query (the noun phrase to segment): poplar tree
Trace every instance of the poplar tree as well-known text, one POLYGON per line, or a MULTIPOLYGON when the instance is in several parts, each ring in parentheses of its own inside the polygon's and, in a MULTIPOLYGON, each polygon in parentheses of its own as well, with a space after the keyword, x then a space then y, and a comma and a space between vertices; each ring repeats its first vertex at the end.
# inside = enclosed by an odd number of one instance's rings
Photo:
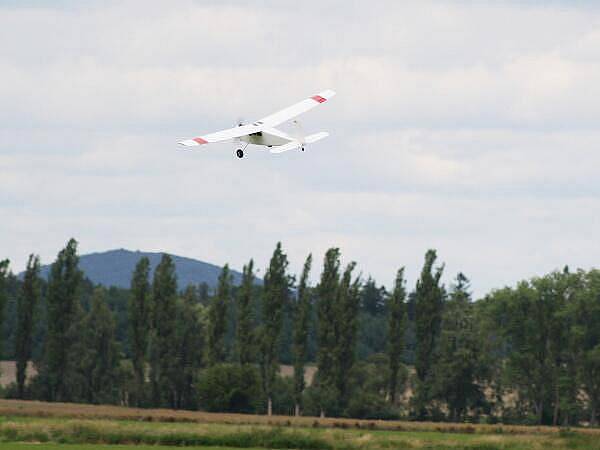
POLYGON ((231 286, 232 278, 227 263, 223 268, 219 277, 217 291, 211 302, 208 313, 208 334, 207 338, 208 354, 208 364, 211 366, 225 361, 225 344, 224 339, 227 326, 227 307, 230 300, 231 286))
POLYGON ((335 303, 334 307, 335 315, 335 319, 333 326, 335 334, 334 361, 335 384, 339 395, 340 406, 343 408, 347 405, 348 399, 348 375, 354 364, 357 333, 359 303, 360 297, 360 282, 358 278, 352 281, 352 273, 356 264, 352 262, 347 265, 342 276, 335 298, 335 303))
MULTIPOLYGON (((9 272, 9 259, 4 260, 0 261, 0 327, 4 321, 4 312, 6 300, 6 280, 8 276, 9 272)), ((2 343, 0 340, 0 355, 2 352, 2 343)))
POLYGON ((388 347, 389 369, 389 394, 391 403, 395 404, 396 400, 398 377, 401 361, 402 354, 404 350, 405 342, 404 344, 406 325, 406 304, 405 306, 406 293, 404 275, 404 266, 398 270, 395 281, 394 289, 389 299, 388 304, 389 317, 388 320, 388 347))
POLYGON ((431 375, 431 371, 434 360, 434 354, 440 332, 444 297, 444 288, 439 284, 443 271, 443 266, 433 268, 437 257, 435 250, 427 250, 425 257, 425 263, 415 289, 416 341, 415 367, 417 378, 417 391, 414 398, 416 414, 419 418, 423 418, 426 413, 425 407, 430 400, 430 384, 428 379, 431 375))
POLYGON ((128 310, 129 318, 129 326, 130 343, 135 381, 135 386, 134 401, 138 407, 144 405, 145 391, 145 378, 147 358, 149 331, 152 325, 150 320, 151 306, 151 287, 149 281, 149 276, 150 264, 147 256, 140 259, 135 268, 131 282, 131 290, 129 296, 129 306, 128 310))
POLYGON ((82 321, 82 340, 75 344, 78 358, 77 365, 83 387, 82 397, 86 402, 96 404, 115 402, 118 396, 118 389, 117 384, 118 378, 119 356, 117 343, 115 337, 115 322, 112 314, 106 302, 106 289, 98 286, 94 291, 89 312, 82 321))
POLYGON ((318 313, 318 327, 317 331, 318 349, 317 357, 318 371, 318 381, 321 386, 326 387, 331 387, 334 383, 334 352, 336 344, 335 330, 333 326, 336 320, 335 301, 339 284, 340 252, 338 248, 330 248, 326 253, 324 259, 324 265, 319 284, 317 287, 318 301, 317 305, 318 313))
POLYGON ((345 408, 348 398, 348 391, 347 380, 349 371, 354 365, 360 297, 360 286, 358 278, 352 282, 352 273, 355 267, 355 263, 349 263, 340 278, 340 251, 336 248, 331 248, 326 252, 321 280, 317 289, 318 297, 318 342, 319 348, 317 357, 318 369, 316 384, 320 392, 320 397, 325 399, 321 404, 321 415, 324 415, 326 409, 336 405, 340 408, 345 408), (331 399, 336 399, 332 404, 331 399))
POLYGON ((293 347, 294 370, 295 415, 299 417, 302 399, 302 395, 305 388, 305 368, 308 340, 309 327, 311 315, 311 293, 308 284, 308 278, 311 268, 313 255, 309 254, 305 262, 298 287, 297 294, 297 299, 294 312, 293 347))
POLYGON ((241 365, 250 364, 254 359, 254 342, 252 329, 253 319, 253 303, 252 301, 254 284, 253 261, 252 258, 248 264, 243 267, 242 283, 238 292, 237 301, 237 315, 236 340, 237 354, 241 365))
POLYGON ((32 336, 35 319, 35 310, 40 300, 41 294, 39 274, 40 270, 40 262, 38 256, 31 254, 29 257, 20 293, 17 300, 17 320, 15 342, 15 348, 17 391, 18 398, 23 399, 26 378, 27 364, 32 355, 32 336))
POLYGON ((82 278, 82 274, 78 267, 77 244, 76 239, 70 239, 65 248, 59 252, 56 260, 52 265, 49 276, 47 296, 47 319, 48 326, 46 338, 44 359, 40 371, 46 390, 45 396, 47 401, 69 401, 72 397, 71 393, 70 378, 72 374, 74 361, 70 358, 73 345, 80 338, 77 334, 77 320, 81 313, 79 294, 82 278))
POLYGON ((279 369, 278 358, 278 346, 282 323, 282 314, 284 306, 288 300, 290 288, 293 280, 290 276, 286 274, 288 263, 287 256, 283 253, 281 243, 278 242, 265 275, 264 280, 264 294, 262 308, 262 324, 260 332, 259 359, 263 392, 267 401, 267 414, 272 416, 272 405, 273 385, 279 369))
POLYGON ((152 293, 153 334, 152 332, 150 377, 152 385, 154 406, 174 406, 175 402, 174 393, 174 381, 176 366, 176 356, 174 351, 176 339, 176 311, 177 283, 174 264, 170 255, 164 254, 154 274, 152 293))
POLYGON ((173 350, 177 357, 175 375, 175 408, 195 409, 196 405, 193 385, 196 373, 202 363, 203 331, 199 316, 199 307, 196 292, 193 286, 188 286, 182 298, 177 301, 177 309, 176 345, 173 350))

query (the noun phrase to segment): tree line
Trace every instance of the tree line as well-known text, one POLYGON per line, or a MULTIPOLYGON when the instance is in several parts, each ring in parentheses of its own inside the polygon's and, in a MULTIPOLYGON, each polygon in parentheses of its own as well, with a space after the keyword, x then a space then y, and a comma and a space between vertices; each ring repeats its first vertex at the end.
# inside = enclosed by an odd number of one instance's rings
POLYGON ((205 286, 178 286, 174 263, 166 253, 152 275, 148 259, 141 258, 132 274, 130 290, 95 286, 85 279, 78 266, 77 243, 72 238, 56 257, 47 280, 40 279, 40 258, 31 254, 22 280, 10 272, 8 260, 0 262, 0 319, 3 323, 4 355, 16 360, 16 382, 3 390, 6 397, 68 402, 102 403, 231 412, 335 416, 363 418, 464 421, 597 426, 600 402, 600 270, 572 271, 567 268, 496 290, 473 302, 468 278, 459 272, 448 287, 441 282, 444 271, 434 250, 427 251, 420 276, 412 290, 407 287, 403 266, 397 270, 394 285, 388 290, 369 277, 365 280, 355 273, 355 262, 343 265, 338 247, 326 251, 316 284, 309 284, 314 262, 309 254, 298 277, 290 273, 288 258, 279 242, 260 283, 252 259, 243 268, 241 285, 234 285, 229 267, 224 265, 214 292, 205 286), (282 362, 292 367, 290 377, 281 373, 282 362))

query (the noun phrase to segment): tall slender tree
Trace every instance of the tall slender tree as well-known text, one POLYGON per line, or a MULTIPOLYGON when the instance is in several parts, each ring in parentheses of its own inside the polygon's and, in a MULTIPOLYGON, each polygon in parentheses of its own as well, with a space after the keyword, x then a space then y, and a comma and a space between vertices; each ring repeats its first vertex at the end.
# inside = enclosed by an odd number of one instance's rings
POLYGON ((439 284, 443 271, 443 266, 433 269, 437 257, 436 250, 428 250, 425 256, 425 263, 416 286, 415 295, 416 335, 416 344, 415 367, 417 378, 417 391, 414 399, 416 416, 423 419, 426 414, 426 406, 430 401, 430 386, 429 379, 434 360, 434 354, 440 332, 444 298, 444 288, 439 284))
POLYGON ((406 293, 404 275, 404 266, 398 270, 395 281, 394 289, 388 303, 388 309, 389 313, 388 322, 388 341, 389 375, 389 395, 391 404, 395 404, 396 400, 398 377, 401 362, 401 358, 404 350, 404 343, 406 327, 406 293))
POLYGON ((208 364, 211 366, 225 361, 225 344, 224 340, 227 327, 227 308, 230 301, 232 277, 230 273, 228 263, 223 268, 219 277, 217 291, 211 302, 208 313, 208 334, 207 338, 208 354, 208 364))
POLYGON ((95 404, 108 403, 114 403, 118 397, 118 390, 117 381, 118 377, 119 357, 118 347, 115 337, 115 322, 113 316, 106 302, 106 289, 98 286, 94 291, 92 298, 90 311, 85 317, 82 322, 81 340, 75 344, 78 357, 76 365, 79 373, 82 387, 81 398, 87 402, 95 404))
POLYGON ((324 265, 319 284, 317 288, 318 300, 318 331, 317 335, 318 343, 318 352, 317 356, 318 372, 318 380, 320 385, 329 387, 334 384, 334 350, 336 346, 335 328, 332 326, 336 319, 335 301, 340 281, 340 252, 338 248, 331 248, 326 253, 324 259, 324 265))
POLYGON ((311 268, 313 255, 309 254, 305 262, 298 287, 297 294, 297 299, 294 310, 293 348, 294 370, 295 415, 299 417, 303 392, 305 388, 305 365, 307 356, 309 327, 311 316, 311 292, 308 283, 308 278, 311 268))
POLYGON ((342 276, 335 298, 335 303, 334 307, 335 315, 334 327, 336 344, 334 348, 334 360, 335 384, 339 397, 340 407, 345 408, 348 402, 348 376, 355 362, 355 351, 357 335, 358 315, 360 294, 360 282, 359 277, 352 281, 352 273, 356 264, 352 262, 347 265, 342 276))
POLYGON ((79 295, 82 278, 82 274, 78 267, 77 242, 72 238, 59 253, 56 260, 52 265, 49 277, 47 296, 47 306, 48 328, 46 336, 46 346, 43 363, 40 372, 43 381, 46 386, 46 399, 50 401, 68 401, 72 399, 72 387, 70 380, 73 370, 74 359, 70 358, 73 344, 81 338, 77 334, 77 319, 81 313, 81 307, 79 295))
POLYGON ((152 300, 153 326, 150 363, 150 376, 152 387, 154 406, 175 406, 175 395, 174 384, 176 365, 176 356, 174 351, 176 340, 176 313, 177 283, 174 264, 172 258, 165 253, 155 271, 152 288, 153 294, 152 300))
POLYGON ((243 267, 243 273, 241 286, 238 292, 237 299, 236 348, 237 355, 241 365, 249 364, 254 361, 254 337, 252 328, 253 322, 253 293, 254 285, 253 260, 251 259, 248 264, 243 267))
POLYGON ((134 403, 141 407, 145 402, 145 377, 146 371, 149 331, 152 325, 150 320, 151 306, 151 287, 149 281, 149 276, 150 264, 147 256, 140 259, 135 268, 131 282, 131 288, 129 296, 129 306, 128 310, 129 320, 129 328, 130 344, 135 381, 134 403))
MULTIPOLYGON (((4 260, 0 261, 0 327, 3 323, 4 319, 4 312, 7 295, 6 294, 6 282, 9 272, 9 259, 4 260)), ((2 352, 2 343, 0 340, 0 355, 2 352)))
POLYGON ((272 416, 272 405, 273 385, 279 368, 278 359, 278 345, 281 332, 283 307, 288 300, 290 288, 294 280, 287 273, 288 264, 287 255, 283 253, 281 243, 278 242, 265 275, 264 280, 264 294, 262 308, 262 324, 260 333, 259 354, 259 359, 263 392, 267 401, 267 414, 272 416))
POLYGON ((316 380, 316 385, 320 391, 321 403, 321 415, 324 415, 326 409, 336 408, 340 411, 346 406, 349 392, 347 384, 348 374, 354 363, 358 321, 358 314, 360 303, 360 283, 358 278, 352 281, 352 273, 355 267, 355 263, 349 263, 340 278, 340 253, 338 248, 331 248, 326 252, 321 280, 317 289, 318 297, 318 340, 319 348, 317 357, 318 369, 316 380))
POLYGON ((202 352, 204 340, 203 331, 199 316, 199 303, 194 286, 188 286, 184 293, 183 298, 179 299, 177 305, 177 325, 175 353, 177 357, 175 375, 175 408, 195 409, 196 403, 193 385, 196 373, 202 362, 202 352))
POLYGON ((17 389, 18 398, 23 399, 26 377, 27 365, 32 355, 32 336, 35 319, 35 311, 40 300, 41 294, 39 274, 40 272, 40 265, 39 256, 31 254, 29 257, 21 289, 17 301, 17 320, 15 342, 15 349, 17 389))

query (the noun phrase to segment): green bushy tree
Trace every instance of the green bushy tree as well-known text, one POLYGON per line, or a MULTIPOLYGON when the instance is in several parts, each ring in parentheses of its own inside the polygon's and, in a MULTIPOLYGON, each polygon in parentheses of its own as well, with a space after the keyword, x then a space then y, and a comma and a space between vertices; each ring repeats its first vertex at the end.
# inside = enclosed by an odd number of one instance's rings
POLYGON ((256 367, 252 365, 244 365, 225 363, 219 363, 202 370, 197 383, 197 390, 199 407, 205 410, 216 412, 247 413, 253 414, 259 412, 261 401, 261 388, 260 375, 256 367))
POLYGON ((463 274, 459 273, 447 299, 442 319, 441 332, 432 371, 431 384, 432 398, 442 401, 447 407, 450 420, 455 421, 463 421, 469 409, 483 405, 485 399, 482 387, 483 375, 480 353, 480 343, 476 328, 475 319, 469 288, 469 281, 463 274))

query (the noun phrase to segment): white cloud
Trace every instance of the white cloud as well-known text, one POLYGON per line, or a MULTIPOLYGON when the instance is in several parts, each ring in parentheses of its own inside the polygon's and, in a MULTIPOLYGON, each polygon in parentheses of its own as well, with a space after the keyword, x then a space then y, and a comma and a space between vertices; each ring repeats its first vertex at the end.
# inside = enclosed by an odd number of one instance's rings
POLYGON ((0 223, 1 247, 21 270, 28 252, 37 250, 47 263, 70 236, 79 238, 83 252, 118 247, 165 250, 221 264, 230 260, 237 268, 253 255, 263 267, 276 241, 282 240, 297 271, 310 250, 318 260, 330 245, 339 245, 346 259, 356 259, 362 271, 390 284, 399 265, 406 265, 411 278, 417 275, 426 248, 437 247, 450 275, 462 270, 472 277, 477 292, 564 265, 587 267, 595 263, 600 194, 596 173, 600 160, 600 134, 597 130, 600 65, 598 47, 600 16, 598 9, 511 3, 476 6, 453 2, 319 4, 320 14, 310 2, 291 8, 272 1, 252 7, 243 2, 180 2, 119 2, 46 8, 0 7, 0 105, 0 223), (231 125, 240 115, 250 120, 329 86, 340 94, 330 103, 303 118, 306 130, 328 129, 333 136, 306 151, 275 156, 250 150, 248 158, 238 162, 228 145, 194 152, 175 148, 178 138, 231 125))

